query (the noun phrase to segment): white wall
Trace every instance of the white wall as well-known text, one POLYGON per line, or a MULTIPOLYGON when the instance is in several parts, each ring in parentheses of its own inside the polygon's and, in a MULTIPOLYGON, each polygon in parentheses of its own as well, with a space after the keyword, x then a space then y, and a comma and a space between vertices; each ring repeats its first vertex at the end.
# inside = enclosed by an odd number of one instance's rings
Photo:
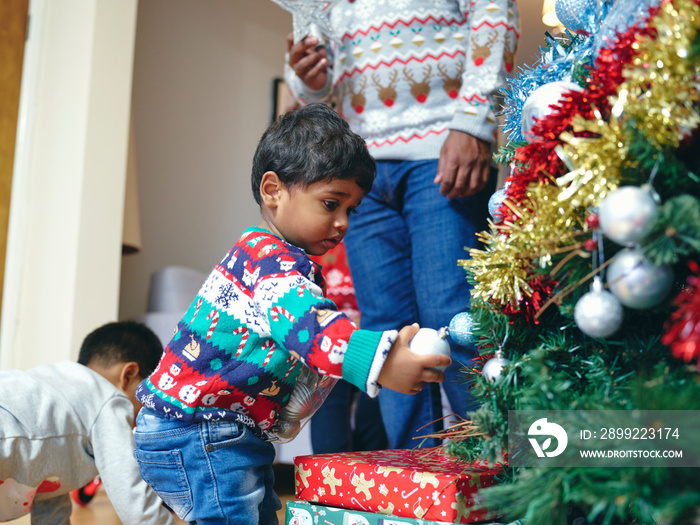
MULTIPOLYGON (((0 338, 0 368, 24 368, 43 362, 73 359, 86 332, 111 319, 137 317, 145 311, 150 274, 165 265, 184 265, 208 273, 245 227, 258 222, 258 211, 249 195, 249 171, 254 147, 270 116, 272 79, 281 73, 286 35, 291 26, 291 16, 270 0, 144 0, 137 5, 137 0, 31 0, 31 27, 25 55, 0 338), (133 106, 143 251, 121 258, 120 247, 129 110, 132 97, 133 106)), ((519 0, 522 34, 517 64, 530 64, 537 58, 545 28, 540 22, 541 0, 519 0)))
POLYGON ((100 324, 116 319, 118 312, 122 218, 136 11, 136 0, 60 0, 31 0, 30 5, 30 22, 24 62, 10 218, 0 341, 0 368, 25 368, 41 363, 75 359, 79 345, 86 334, 100 324))
MULTIPOLYGON (((139 3, 134 69, 133 94, 137 170, 143 246, 142 252, 123 258, 120 312, 120 318, 136 317, 145 312, 150 275, 165 265, 187 266, 208 273, 235 241, 243 229, 258 222, 259 216, 249 188, 249 174, 255 146, 268 121, 271 103, 271 84, 274 77, 281 75, 287 34, 291 29, 291 16, 270 0, 146 0, 139 3)), ((531 64, 537 57, 545 29, 541 21, 542 0, 519 0, 522 33, 517 64, 531 64)))
POLYGON ((120 318, 131 318, 145 312, 150 275, 164 265, 186 266, 208 273, 221 259, 245 228, 259 223, 259 211, 252 198, 249 180, 252 158, 256 145, 270 118, 273 78, 281 75, 286 47, 286 36, 291 28, 291 15, 269 0, 146 0, 139 3, 133 85, 134 129, 143 250, 123 258, 120 318))

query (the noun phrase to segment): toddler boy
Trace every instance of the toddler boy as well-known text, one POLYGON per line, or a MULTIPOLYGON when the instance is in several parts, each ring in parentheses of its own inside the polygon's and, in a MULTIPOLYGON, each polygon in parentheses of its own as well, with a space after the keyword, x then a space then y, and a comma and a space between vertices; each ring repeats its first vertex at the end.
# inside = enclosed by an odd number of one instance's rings
POLYGON ((126 525, 147 524, 175 524, 173 517, 163 506, 161 501, 142 479, 132 453, 134 417, 141 406, 135 397, 136 386, 153 371, 162 353, 162 345, 156 335, 146 326, 133 322, 113 322, 94 330, 83 340, 77 363, 67 362, 37 366, 25 371, 16 370, 0 371, 0 523, 31 513, 32 524, 68 524, 72 509, 70 492, 84 486, 99 474, 107 494, 121 521, 126 525))
POLYGON ((441 382, 445 375, 430 368, 451 363, 446 356, 420 356, 410 351, 407 344, 419 328, 415 324, 398 331, 374 332, 360 329, 323 294, 324 283, 319 266, 308 257, 322 255, 340 243, 347 230, 349 218, 373 184, 376 166, 360 136, 352 132, 343 118, 324 104, 312 104, 287 113, 269 126, 260 141, 253 160, 252 189, 263 219, 257 227, 249 228, 212 272, 180 322, 155 372, 139 386, 137 394, 144 406, 137 419, 136 454, 143 477, 181 518, 192 523, 276 523, 280 502, 273 490, 274 441, 280 412, 288 403, 298 375, 303 365, 324 376, 343 378, 375 397, 382 386, 405 393, 418 393, 426 382, 441 382))

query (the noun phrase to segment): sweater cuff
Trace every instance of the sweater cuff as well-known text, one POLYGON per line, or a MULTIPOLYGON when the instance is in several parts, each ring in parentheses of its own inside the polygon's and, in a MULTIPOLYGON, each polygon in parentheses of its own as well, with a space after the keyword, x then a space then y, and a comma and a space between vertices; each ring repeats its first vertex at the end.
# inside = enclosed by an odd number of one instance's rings
POLYGON ((293 97, 300 103, 304 105, 314 102, 325 102, 329 99, 331 92, 331 77, 330 72, 327 76, 326 84, 318 90, 312 90, 298 77, 293 69, 289 65, 289 57, 287 52, 285 59, 284 78, 293 97))
POLYGON ((496 132, 497 124, 494 112, 489 102, 483 104, 477 105, 468 104, 457 108, 457 109, 448 128, 463 132, 490 143, 494 143, 496 136, 496 132))
POLYGON ((359 329, 351 335, 343 362, 342 373, 344 379, 353 384, 372 397, 376 397, 381 389, 377 380, 391 347, 398 336, 398 332, 394 330, 383 332, 378 332, 359 329))

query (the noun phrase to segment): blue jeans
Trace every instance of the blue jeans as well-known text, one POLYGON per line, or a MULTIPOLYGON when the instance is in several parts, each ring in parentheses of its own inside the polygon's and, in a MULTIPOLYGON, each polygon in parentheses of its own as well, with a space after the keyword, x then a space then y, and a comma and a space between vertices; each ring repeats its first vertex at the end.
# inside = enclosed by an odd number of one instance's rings
POLYGON ((138 415, 135 436, 136 449, 135 454, 142 477, 180 518, 193 524, 279 524, 276 513, 282 506, 273 489, 274 477, 272 466, 275 454, 273 445, 257 437, 242 423, 227 421, 185 423, 164 417, 146 408, 142 408, 138 415))
MULTIPOLYGON (((353 214, 345 241, 363 328, 374 330, 398 329, 414 322, 435 329, 448 325, 453 316, 469 307, 469 288, 465 271, 456 261, 469 257, 465 249, 477 246, 476 232, 486 229, 488 212, 487 203, 491 192, 487 189, 472 197, 449 200, 440 194, 438 185, 433 183, 437 168, 437 160, 419 161, 377 161, 377 176, 372 191, 362 201, 357 214, 353 214)), ((408 395, 382 389, 379 399, 390 448, 413 448, 417 446, 437 446, 440 440, 432 439, 423 441, 412 438, 438 431, 442 428, 442 408, 439 384, 428 384, 419 395, 408 395)), ((465 385, 465 376, 460 371, 461 365, 470 365, 476 355, 473 347, 463 347, 451 342, 453 363, 445 371, 447 378, 443 386, 453 411, 463 417, 476 406, 465 385)))
POLYGON ((314 414, 309 422, 312 448, 314 454, 320 454, 357 451, 382 450, 387 448, 387 440, 381 416, 378 400, 369 396, 344 380, 340 380, 335 385, 324 402, 314 414), (354 421, 352 417, 352 407, 355 400, 354 421), (354 422, 354 432, 352 426, 354 422))

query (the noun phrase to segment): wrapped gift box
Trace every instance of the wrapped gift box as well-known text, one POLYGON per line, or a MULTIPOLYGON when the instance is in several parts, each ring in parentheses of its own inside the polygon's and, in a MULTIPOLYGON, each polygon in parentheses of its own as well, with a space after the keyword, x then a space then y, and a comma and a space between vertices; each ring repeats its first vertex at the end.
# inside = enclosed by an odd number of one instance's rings
POLYGON ((427 521, 410 518, 402 518, 376 513, 372 513, 314 504, 304 501, 298 501, 288 500, 286 506, 285 525, 314 525, 318 524, 329 525, 453 525, 446 522, 427 521))
MULTIPOLYGON (((407 518, 345 509, 306 502, 289 500, 286 505, 285 525, 398 525, 454 525, 441 521, 427 521, 414 518, 407 518)), ((511 525, 524 525, 519 521, 508 524, 511 525)), ((500 525, 493 522, 491 525, 500 525)))
POLYGON ((485 509, 472 509, 477 489, 491 485, 500 469, 484 465, 463 463, 453 457, 446 455, 441 447, 427 449, 389 450, 300 456, 295 458, 295 494, 298 499, 354 510, 404 517, 455 523, 472 523, 492 518, 485 509))

